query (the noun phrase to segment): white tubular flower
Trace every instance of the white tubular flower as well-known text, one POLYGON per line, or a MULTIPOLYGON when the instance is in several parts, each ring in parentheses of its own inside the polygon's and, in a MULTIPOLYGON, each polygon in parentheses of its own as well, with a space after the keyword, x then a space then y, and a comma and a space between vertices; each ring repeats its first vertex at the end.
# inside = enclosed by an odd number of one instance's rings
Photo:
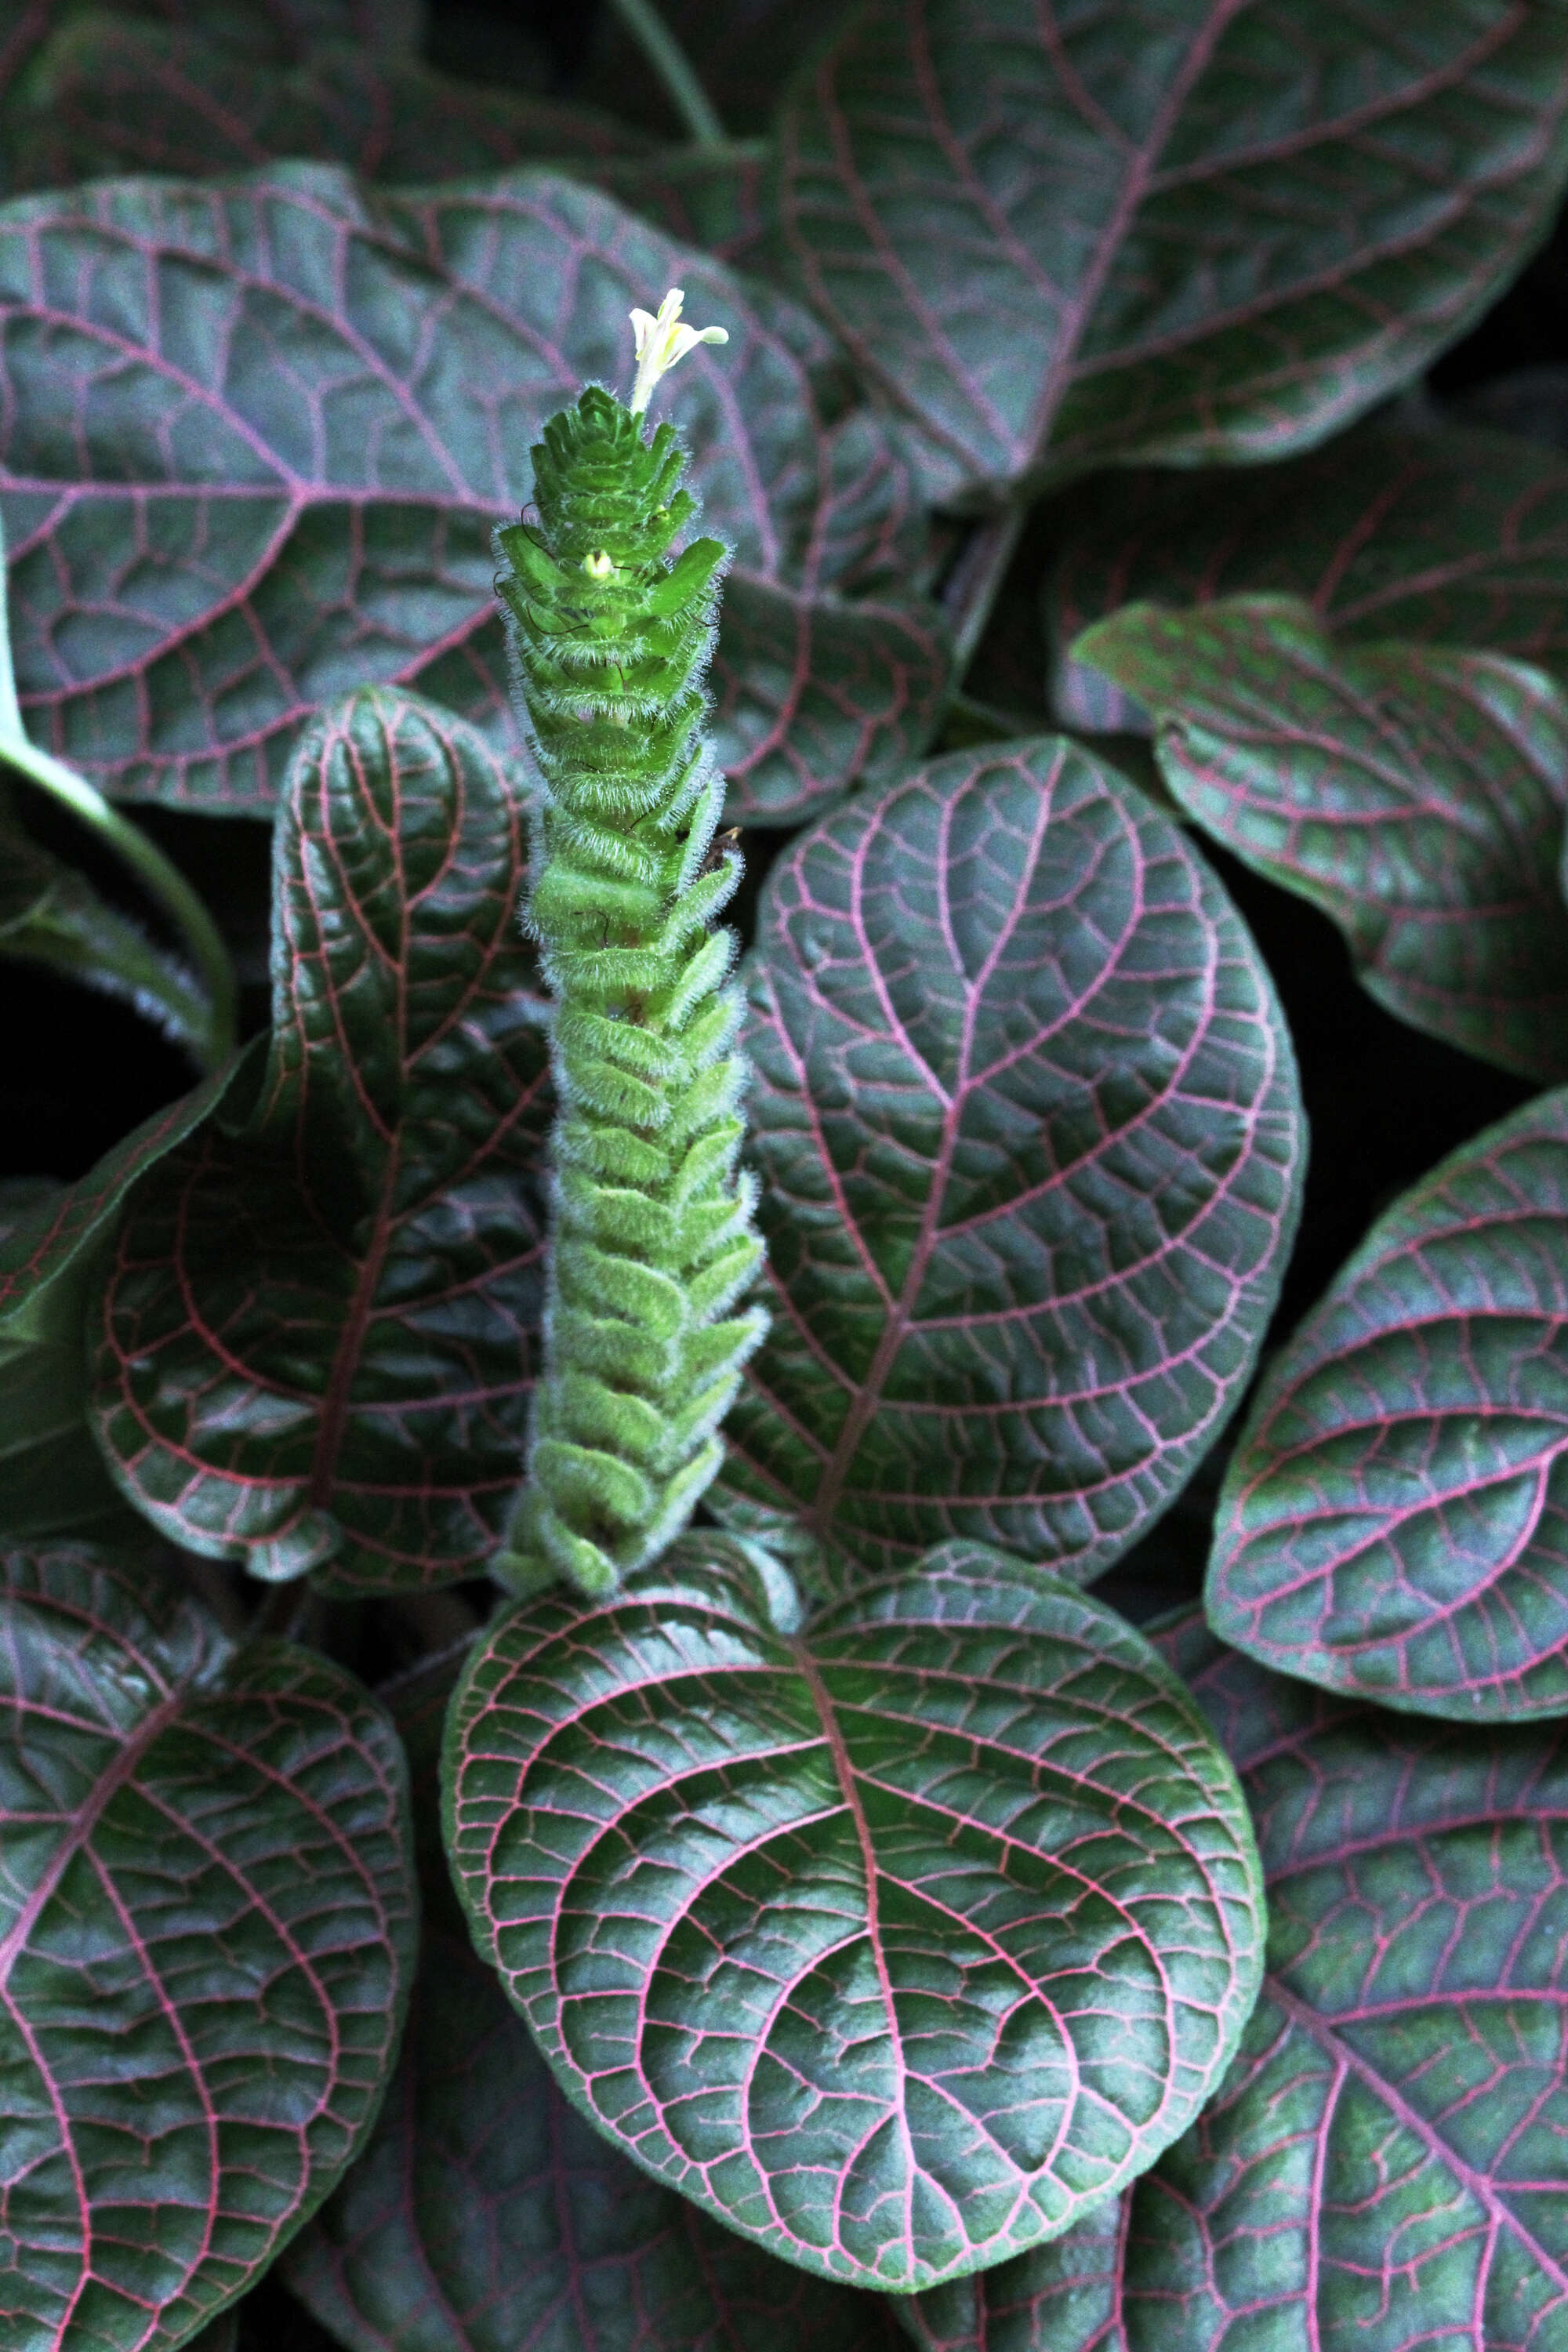
POLYGON ((728 341, 727 330, 713 325, 700 331, 680 323, 684 290, 673 288, 667 293, 657 318, 637 308, 629 312, 636 338, 637 373, 629 408, 633 415, 643 415, 657 383, 686 353, 700 343, 722 344, 728 341))

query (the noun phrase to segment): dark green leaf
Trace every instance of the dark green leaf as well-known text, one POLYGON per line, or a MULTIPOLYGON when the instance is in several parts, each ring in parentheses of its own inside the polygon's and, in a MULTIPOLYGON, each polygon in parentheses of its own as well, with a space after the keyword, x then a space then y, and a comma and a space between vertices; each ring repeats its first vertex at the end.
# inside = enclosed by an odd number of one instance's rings
POLYGON ((522 877, 522 807, 501 762, 472 729, 415 697, 367 688, 312 724, 293 760, 277 839, 273 1044, 257 1109, 244 1125, 212 1118, 163 1161, 120 1229, 104 1304, 93 1401, 100 1439, 141 1510, 174 1542, 280 1579, 330 1560, 321 1581, 339 1592, 450 1581, 473 1572, 489 1554, 518 1480, 539 1304, 541 1213, 532 1181, 548 1115, 545 1045, 517 917, 522 877))
POLYGON ((477 1931, 573 2101, 652 2174, 801 2267, 862 2284, 913 2289, 994 2263, 1057 2233, 1144 2166, 1187 2125, 1227 2062, 1253 2000, 1262 1927, 1247 1816, 1228 1769, 1176 1681, 1114 1612, 1004 1553, 957 1543, 826 1610, 803 1638, 775 1629, 747 1557, 724 1537, 691 1538, 596 1607, 548 1593, 489 1629, 455 1697, 448 1734, 447 1837, 477 1931))
POLYGON ((1339 923, 1368 992, 1400 1018, 1510 1070, 1542 1081, 1568 1076, 1568 924, 1560 877, 1568 798, 1568 698, 1544 673, 1494 656, 1397 645, 1335 648, 1305 604, 1274 597, 1224 600, 1182 614, 1147 604, 1127 606, 1077 641, 1072 659, 1105 675, 1155 714, 1161 772, 1185 812, 1249 866, 1319 905, 1339 923))
POLYGON ((0 1573, 6 1634, 0 1652, 0 2033, 7 2122, 0 2156, 0 2205, 6 2221, 5 2341, 19 2352, 146 2352, 179 2343, 247 2285, 336 2181, 373 2120, 389 2073, 414 1956, 415 1913, 402 1757, 390 1724, 353 1680, 322 1658, 273 1641, 231 1648, 202 1610, 161 1580, 151 1561, 71 1549, 7 1555, 0 1573))
POLYGON ((0 796, 0 957, 38 964, 129 1003, 189 1053, 199 1068, 217 1061, 211 1002, 186 967, 155 945, 137 922, 106 903, 81 874, 32 839, 10 816, 0 796))
POLYGON ((1156 1645, 1185 1676, 1242 1774, 1267 1875, 1270 1927, 1263 1993, 1227 2078, 1199 2120, 1124 2199, 1119 2262, 1111 2212, 999 2272, 900 2306, 918 2343, 947 2352, 1555 2352, 1568 2338, 1568 2000, 1563 1929, 1568 1882, 1568 1739, 1560 1725, 1477 1729, 1414 1721, 1277 1676, 1214 1641, 1194 1613, 1155 1633, 1156 1645))
POLYGON ((1278 456, 1315 442, 1412 377, 1487 306, 1546 226, 1568 165, 1568 19, 1560 1, 1470 0, 1449 7, 1397 0, 1372 13, 1348 0, 1326 0, 1304 15, 1297 0, 1166 0, 1149 9, 1043 9, 1028 0, 874 0, 794 87, 782 116, 776 207, 781 240, 801 285, 890 405, 921 427, 928 484, 934 495, 993 493, 1023 477, 1138 456, 1192 463, 1278 456))
POLYGON ((765 230, 764 180, 769 151, 761 141, 734 143, 721 147, 671 146, 647 157, 613 158, 593 167, 574 166, 574 176, 587 176, 633 211, 645 215, 680 244, 699 247, 740 268, 759 262, 765 230))
POLYGON ((1365 426, 1305 458, 1228 476, 1223 489, 1187 472, 1113 474, 1068 493, 1047 509, 1044 525, 1061 553, 1046 591, 1058 714, 1068 723, 1109 728, 1140 723, 1138 712, 1068 659, 1068 648, 1086 625, 1134 599, 1182 605, 1256 591, 1303 596, 1335 634, 1354 644, 1401 638, 1486 648, 1540 662, 1557 672, 1568 667, 1568 458, 1509 436, 1476 430, 1405 431, 1384 425, 1365 426))
POLYGON ((945 757, 877 803, 860 796, 795 845, 766 882, 752 980, 751 1151, 761 1173, 773 1323, 728 1423, 731 1484, 758 1500, 795 1508, 868 1564, 888 1565, 951 1533, 994 1540, 1088 1581, 1168 1502, 1217 1433, 1247 1381, 1293 1233, 1301 1143, 1294 1062, 1268 982, 1239 919, 1183 834, 1113 772, 1059 739, 945 757))
POLYGON ((0 1541, 36 1541, 47 1537, 124 1531, 132 1518, 110 1478, 89 1427, 85 1331, 89 1308, 112 1242, 112 1226, 132 1190, 163 1154, 176 1148, 219 1102, 242 1097, 259 1074, 251 1055, 147 1120, 76 1185, 40 1200, 0 1236, 0 1541))
POLYGON ((1568 1317, 1568 1089, 1537 1099, 1453 1156, 1382 1217, 1312 1315, 1271 1364, 1223 1487, 1207 1590, 1215 1629, 1270 1666, 1394 1706, 1464 1719, 1568 1713, 1568 1398, 1561 1339, 1568 1317))
POLYGON ((71 19, 43 48, 28 76, 26 107, 16 110, 9 178, 13 188, 59 186, 79 178, 146 169, 195 174, 233 171, 286 155, 343 162, 370 179, 426 183, 543 158, 589 159, 637 153, 648 143, 626 127, 594 110, 452 79, 409 58, 367 54, 361 43, 333 40, 289 61, 249 62, 237 73, 232 44, 192 26, 96 12, 71 19))
POLYGON ((728 328, 729 349, 687 361, 668 405, 691 440, 709 527, 734 545, 718 741, 744 813, 833 798, 857 773, 887 776, 925 739, 945 683, 946 659, 934 607, 881 609, 920 584, 926 531, 899 436, 854 395, 837 347, 795 305, 679 247, 595 190, 532 170, 419 194, 380 194, 326 165, 293 164, 220 184, 116 183, 15 204, 0 214, 1 459, 19 687, 34 731, 113 793, 214 810, 269 807, 295 732, 311 708, 361 680, 410 683, 483 725, 502 748, 519 744, 493 590, 492 529, 531 497, 531 446, 544 420, 588 378, 625 383, 633 360, 627 311, 684 284, 690 314, 728 328))
POLYGON ((812 2279, 736 2237, 674 2191, 649 2181, 569 2105, 490 1969, 479 1962, 449 1883, 435 1814, 434 1757, 456 1667, 421 1671, 388 1698, 409 1754, 426 1894, 424 1948, 398 2073, 365 2153, 284 2258, 289 2286, 349 2352, 893 2352, 900 2338, 883 2305, 853 2290, 812 2279))
MULTIPOLYGON (((844 18, 848 0, 658 0, 658 14, 685 50, 727 130, 732 133, 763 132, 771 126, 784 82, 794 66, 844 18)), ((597 40, 585 87, 600 102, 630 112, 635 121, 657 120, 673 135, 686 135, 641 47, 622 26, 614 5, 600 11, 597 40)))

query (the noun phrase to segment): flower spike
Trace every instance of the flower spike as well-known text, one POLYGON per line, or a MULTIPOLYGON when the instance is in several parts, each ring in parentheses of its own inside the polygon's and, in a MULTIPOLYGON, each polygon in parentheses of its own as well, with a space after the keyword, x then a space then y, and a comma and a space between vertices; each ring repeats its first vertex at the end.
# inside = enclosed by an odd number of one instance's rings
POLYGON ((656 317, 636 307, 628 313, 635 331, 637 367, 629 408, 634 416, 645 414, 654 388, 664 375, 698 343, 722 344, 728 341, 727 330, 713 325, 700 331, 679 322, 684 296, 680 288, 668 290, 656 317))

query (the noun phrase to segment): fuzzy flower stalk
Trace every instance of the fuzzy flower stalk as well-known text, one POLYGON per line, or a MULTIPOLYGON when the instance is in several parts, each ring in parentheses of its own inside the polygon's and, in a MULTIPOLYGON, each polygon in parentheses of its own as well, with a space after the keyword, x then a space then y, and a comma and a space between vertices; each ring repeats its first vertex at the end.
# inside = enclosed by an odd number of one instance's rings
POLYGON ((557 1099, 542 1379, 534 1394, 524 1490, 497 1569, 521 1590, 562 1575, 595 1595, 660 1552, 683 1528, 722 1459, 719 1429, 766 1322, 758 1307, 735 1308, 762 1264, 752 1179, 738 1170, 745 1066, 735 1043, 742 1012, 731 933, 714 923, 740 880, 739 856, 713 845, 725 787, 705 734, 708 675, 725 549, 710 538, 668 552, 698 509, 682 483, 687 454, 668 422, 646 437, 642 416, 658 379, 698 341, 724 341, 722 330, 682 326, 679 290, 653 316, 634 310, 638 367, 630 407, 596 385, 549 421, 533 453, 537 519, 497 532, 516 679, 544 785, 534 814, 528 917, 553 1001, 551 1038, 557 1099))

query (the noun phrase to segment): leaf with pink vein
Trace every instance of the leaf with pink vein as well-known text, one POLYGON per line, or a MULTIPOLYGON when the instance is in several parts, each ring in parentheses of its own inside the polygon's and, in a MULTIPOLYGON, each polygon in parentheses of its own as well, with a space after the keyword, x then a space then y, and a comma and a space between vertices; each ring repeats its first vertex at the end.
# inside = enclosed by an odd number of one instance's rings
POLYGON ((1561 0, 1433 8, 1426 0, 1326 0, 1304 14, 1299 0, 1152 0, 1107 10, 1047 0, 874 0, 796 78, 781 114, 775 211, 784 258, 889 407, 920 427, 928 489, 937 497, 994 495, 1021 479, 1138 457, 1191 465, 1271 457, 1310 446, 1407 382, 1486 309, 1548 226, 1568 169, 1568 26, 1561 0))
POLYGON ((772 1327, 728 1422, 728 1491, 790 1510, 868 1565, 889 1565, 951 1534, 996 1542, 1086 1581, 1103 1570, 1171 1499, 1240 1400, 1294 1231, 1302 1139, 1294 1065, 1270 984, 1238 917, 1184 835, 1113 772, 1068 742, 1048 738, 941 759, 879 800, 861 795, 798 842, 768 876, 751 974, 751 1155, 761 1174, 772 1327))
POLYGON ((1054 2237, 1135 2174, 1188 2125, 1227 2063, 1253 2000, 1262 1927, 1250 1836, 1231 1774, 1181 1687, 1123 1620, 1049 1575, 995 1550, 958 1542, 826 1609, 800 1634, 773 1623, 756 1570, 735 1543, 694 1536, 596 1607, 554 1592, 503 1614, 479 1643, 454 1699, 447 1732, 447 1845, 475 1932, 571 2099, 637 2163, 766 2249, 828 2278, 906 2291, 941 2284, 1054 2237))
POLYGON ((477 732, 417 697, 367 688, 322 716, 302 738, 291 767, 275 856, 273 1032, 258 1101, 247 1118, 208 1118, 145 1181, 120 1225, 100 1307, 91 1407, 100 1443, 124 1492, 172 1541, 277 1580, 317 1568, 321 1586, 338 1591, 384 1591, 459 1580, 488 1559, 518 1483, 541 1301, 542 1213, 537 1171, 550 1110, 542 1009, 516 918, 523 880, 523 811, 511 777, 477 732))
POLYGON ((0 2275, 0 2339, 18 2352, 157 2352, 183 2342, 252 2282, 337 2180, 372 2123, 390 2071, 415 1957, 416 1915, 403 1759, 389 1722, 352 1677, 321 1656, 266 1639, 234 1647, 150 1556, 64 1547, 0 1561, 6 1633, 0 1653, 0 2066, 7 2090, 0 2180, 7 2258, 0 2275))

